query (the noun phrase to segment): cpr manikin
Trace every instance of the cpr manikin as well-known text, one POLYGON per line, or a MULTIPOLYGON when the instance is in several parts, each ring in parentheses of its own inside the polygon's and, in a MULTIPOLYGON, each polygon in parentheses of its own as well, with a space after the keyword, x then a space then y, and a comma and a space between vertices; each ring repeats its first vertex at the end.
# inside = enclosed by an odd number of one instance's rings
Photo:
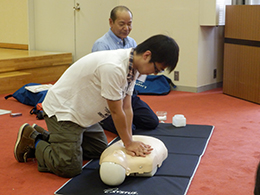
POLYGON ((130 155, 126 154, 126 150, 121 140, 113 144, 106 149, 102 154, 100 158, 100 176, 102 181, 106 184, 112 186, 120 185, 124 180, 126 176, 140 176, 149 177, 153 176, 156 172, 158 167, 160 167, 165 159, 166 159, 168 155, 168 151, 163 142, 156 138, 149 136, 134 135, 133 138, 134 141, 140 141, 151 146, 153 149, 150 154, 145 157, 133 157, 130 155))

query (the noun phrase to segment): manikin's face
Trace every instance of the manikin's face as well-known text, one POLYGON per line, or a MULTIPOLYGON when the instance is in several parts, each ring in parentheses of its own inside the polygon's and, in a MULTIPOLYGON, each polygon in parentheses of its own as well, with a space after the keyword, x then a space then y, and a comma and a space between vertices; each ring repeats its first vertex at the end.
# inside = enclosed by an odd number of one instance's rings
POLYGON ((130 12, 129 11, 121 10, 123 11, 118 10, 116 13, 117 17, 117 19, 113 22, 111 18, 109 19, 109 23, 112 31, 116 36, 122 39, 126 38, 129 34, 132 29, 132 16, 130 12))

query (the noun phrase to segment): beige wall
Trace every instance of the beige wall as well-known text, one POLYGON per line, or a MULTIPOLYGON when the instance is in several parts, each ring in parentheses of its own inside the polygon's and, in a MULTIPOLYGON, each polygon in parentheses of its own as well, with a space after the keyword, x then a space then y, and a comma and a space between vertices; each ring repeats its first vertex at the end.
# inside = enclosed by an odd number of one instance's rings
MULTIPOLYGON (((130 35, 139 43, 151 35, 160 33, 172 36, 180 46, 180 56, 178 64, 175 71, 179 71, 180 81, 174 81, 174 73, 169 74, 165 73, 166 76, 170 77, 177 86, 177 90, 197 92, 203 91, 208 89, 215 88, 217 83, 222 82, 223 46, 223 31, 224 27, 206 26, 200 26, 201 17, 201 0, 176 0, 172 1, 166 0, 150 0, 148 4, 147 1, 140 1, 137 3, 131 0, 119 0, 119 4, 123 4, 129 7, 132 11, 134 16, 133 23, 133 29, 130 35), (213 80, 213 75, 214 69, 217 69, 217 78, 213 80)), ((212 23, 216 23, 214 17, 212 23)))
MULTIPOLYGON (((180 72, 180 80, 175 82, 173 73, 167 74, 177 86, 177 90, 197 92, 206 90, 215 87, 217 83, 222 82, 223 52, 223 31, 224 27, 206 26, 200 27, 200 0, 170 0, 150 0, 138 1, 138 2, 130 0, 117 0, 118 4, 125 5, 131 9, 134 15, 133 25, 133 29, 130 35, 132 37, 139 43, 152 35, 160 33, 171 36, 176 40, 180 47, 180 58, 176 69, 175 70, 180 72), (213 80, 213 73, 214 69, 217 69, 217 78, 213 80)), ((0 26, 8 26, 8 31, 1 31, 0 40, 2 40, 13 43, 28 43, 28 38, 27 9, 28 11, 27 0, 11 0, 5 2, 1 1, 0 9, 2 13, 3 7, 10 7, 9 12, 5 11, 5 15, 6 21, 1 21, 2 25, 0 26), (16 12, 11 11, 16 9, 16 12), (16 17, 13 16, 14 13, 16 17)), ((96 28, 98 34, 104 34, 104 27, 101 33, 98 27, 96 28)), ((34 34, 30 34, 30 40, 34 34)))
MULTIPOLYGON (((141 1, 137 4, 131 0, 121 0, 120 3, 128 6, 133 12, 134 16, 133 24, 133 28, 131 35, 138 43, 150 36, 159 33, 166 34, 174 38, 180 47, 180 55, 179 62, 175 70, 180 72, 180 81, 173 81, 176 85, 196 87, 197 83, 198 42, 198 38, 199 28, 198 24, 199 14, 199 5, 198 0, 184 0, 180 1, 176 0, 172 1, 164 0, 156 1, 158 0, 152 0, 147 3, 147 1, 141 1)), ((169 74, 171 75, 165 74, 173 80, 173 73, 169 74)))
POLYGON ((3 43, 28 44, 28 35, 29 37, 28 30, 28 9, 27 0, 1 0, 0 3, 0 14, 1 12, 0 21, 0 42, 3 43))

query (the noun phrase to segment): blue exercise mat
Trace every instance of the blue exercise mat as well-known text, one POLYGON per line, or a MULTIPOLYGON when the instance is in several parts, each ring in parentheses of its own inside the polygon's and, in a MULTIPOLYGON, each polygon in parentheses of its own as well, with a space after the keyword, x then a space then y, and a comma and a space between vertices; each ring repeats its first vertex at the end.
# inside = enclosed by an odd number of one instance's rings
MULTIPOLYGON (((105 185, 101 180, 99 174, 99 160, 93 160, 84 166, 81 174, 71 179, 59 189, 54 194, 72 195, 70 194, 85 195, 102 195, 106 194, 113 195, 122 194, 145 195, 155 195, 159 194, 172 195, 184 195, 187 193, 189 186, 199 164, 201 158, 205 151, 210 138, 213 132, 214 126, 204 125, 187 125, 184 127, 177 128, 168 123, 160 123, 158 127, 154 130, 146 130, 138 129, 134 131, 133 135, 147 135, 155 137, 163 141, 168 150, 168 157, 157 171, 153 177, 126 177, 125 181, 120 186, 112 187, 105 185)), ((114 142, 118 141, 120 139, 116 139, 114 142)))

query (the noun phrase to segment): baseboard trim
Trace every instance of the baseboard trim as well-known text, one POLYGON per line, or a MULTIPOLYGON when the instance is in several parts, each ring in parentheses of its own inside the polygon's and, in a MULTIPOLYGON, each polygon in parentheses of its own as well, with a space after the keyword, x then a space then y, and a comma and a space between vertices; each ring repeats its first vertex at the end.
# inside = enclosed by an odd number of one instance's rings
POLYGON ((177 85, 176 88, 172 89, 176 91, 180 91, 191 92, 198 93, 209 90, 221 87, 223 86, 223 82, 217 82, 219 83, 215 83, 211 84, 198 87, 181 86, 177 85))
POLYGON ((28 49, 28 44, 21 44, 7 43, 0 43, 0 48, 13 49, 29 50, 28 49))

